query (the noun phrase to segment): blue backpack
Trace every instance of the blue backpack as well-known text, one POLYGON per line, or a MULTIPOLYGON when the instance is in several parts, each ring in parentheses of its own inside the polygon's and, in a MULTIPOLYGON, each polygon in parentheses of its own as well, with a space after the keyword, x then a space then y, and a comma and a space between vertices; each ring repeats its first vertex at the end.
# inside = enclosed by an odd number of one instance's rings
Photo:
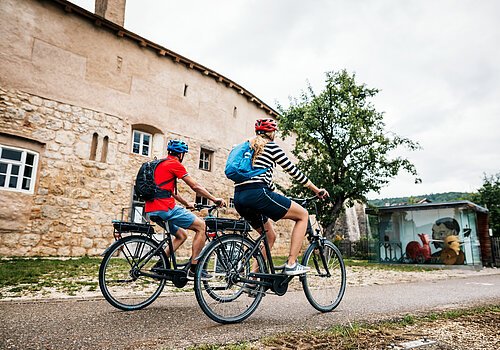
POLYGON ((269 168, 259 168, 255 169, 252 165, 252 161, 254 150, 250 146, 250 141, 246 141, 234 147, 229 154, 228 158, 226 163, 225 172, 226 177, 236 183, 240 183, 250 179, 251 178, 262 174, 266 172, 269 168))

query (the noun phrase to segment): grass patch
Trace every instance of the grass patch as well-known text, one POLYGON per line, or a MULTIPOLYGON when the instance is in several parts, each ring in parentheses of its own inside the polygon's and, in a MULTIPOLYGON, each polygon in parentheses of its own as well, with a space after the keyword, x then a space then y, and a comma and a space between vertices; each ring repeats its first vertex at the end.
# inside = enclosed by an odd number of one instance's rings
POLYGON ((6 258, 0 259, 0 288, 4 293, 0 292, 0 297, 5 296, 2 294, 18 294, 10 296, 19 296, 24 292, 36 292, 44 289, 51 288, 70 295, 74 295, 83 289, 88 290, 96 290, 98 284, 97 280, 99 265, 102 259, 98 258, 82 257, 83 258, 65 259, 27 258, 6 258))
POLYGON ((82 258, 63 260, 55 259, 47 259, 35 258, 31 259, 23 258, 0 259, 0 287, 13 286, 21 284, 37 284, 47 279, 54 280, 61 278, 71 278, 92 275, 96 276, 101 259, 97 258, 83 257, 82 258))

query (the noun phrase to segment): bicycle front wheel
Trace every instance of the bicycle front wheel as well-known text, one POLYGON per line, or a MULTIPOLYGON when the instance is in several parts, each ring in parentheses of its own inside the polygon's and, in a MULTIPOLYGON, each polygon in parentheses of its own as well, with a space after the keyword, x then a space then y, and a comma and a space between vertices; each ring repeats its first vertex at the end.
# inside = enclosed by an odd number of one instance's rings
POLYGON ((325 240, 324 243, 318 242, 312 243, 306 251, 302 260, 302 264, 310 268, 310 272, 301 277, 304 291, 307 298, 311 305, 319 311, 324 312, 329 312, 336 308, 341 301, 345 291, 346 285, 346 273, 345 266, 340 251, 332 242, 325 240))
POLYGON ((243 280, 252 281, 251 271, 264 273, 266 269, 262 255, 259 248, 252 256, 247 256, 255 244, 246 237, 236 235, 226 235, 210 243, 199 260, 195 281, 195 292, 198 303, 205 314, 214 321, 224 324, 241 322, 253 313, 261 301, 263 294, 263 286, 252 285, 250 289, 248 284, 243 280))
POLYGON ((151 269, 158 268, 169 268, 169 262, 165 252, 161 249, 154 253, 159 245, 153 240, 144 236, 129 236, 121 239, 112 244, 108 249, 101 263, 99 271, 99 283, 101 291, 106 300, 115 307, 126 311, 137 310, 145 307, 152 303, 161 293, 165 284, 165 279, 156 278, 152 276, 155 273, 151 269))

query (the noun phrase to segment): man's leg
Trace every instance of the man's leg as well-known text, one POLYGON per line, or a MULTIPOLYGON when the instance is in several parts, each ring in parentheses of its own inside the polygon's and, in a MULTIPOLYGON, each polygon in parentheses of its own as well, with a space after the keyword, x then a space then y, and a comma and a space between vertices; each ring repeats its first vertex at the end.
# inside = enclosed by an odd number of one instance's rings
POLYGON ((206 226, 204 221, 198 217, 196 217, 192 224, 189 227, 189 229, 195 231, 195 235, 193 239, 192 248, 192 254, 191 261, 193 268, 193 272, 195 267, 197 263, 196 257, 198 257, 202 250, 205 244, 205 238, 206 240, 205 231, 206 226))
MULTIPOLYGON (((177 231, 173 236, 172 243, 174 252, 184 243, 187 238, 187 231, 184 229, 179 227, 177 231)), ((167 254, 167 256, 170 256, 169 248, 168 246, 165 250, 167 254)))

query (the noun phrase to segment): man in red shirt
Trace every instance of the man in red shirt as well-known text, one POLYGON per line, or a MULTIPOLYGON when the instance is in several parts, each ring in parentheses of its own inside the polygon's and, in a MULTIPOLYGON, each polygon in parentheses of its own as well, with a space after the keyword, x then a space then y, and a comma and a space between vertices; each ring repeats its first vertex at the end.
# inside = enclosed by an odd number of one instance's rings
POLYGON ((154 176, 156 184, 167 182, 162 188, 169 194, 161 196, 145 203, 145 212, 151 216, 154 215, 159 216, 169 224, 170 232, 174 235, 173 244, 174 251, 183 244, 187 237, 186 228, 195 231, 192 247, 191 265, 187 275, 188 279, 193 279, 197 264, 195 258, 199 255, 205 244, 205 222, 188 210, 194 208, 194 203, 189 203, 180 195, 176 193, 176 180, 181 179, 194 191, 199 195, 209 199, 219 206, 226 206, 224 199, 215 197, 201 185, 197 183, 195 179, 190 176, 185 168, 181 163, 184 159, 184 155, 188 152, 188 145, 184 142, 180 140, 170 140, 167 147, 168 153, 167 159, 159 164, 156 168, 154 176), (176 204, 176 200, 185 206, 186 208, 176 204))

